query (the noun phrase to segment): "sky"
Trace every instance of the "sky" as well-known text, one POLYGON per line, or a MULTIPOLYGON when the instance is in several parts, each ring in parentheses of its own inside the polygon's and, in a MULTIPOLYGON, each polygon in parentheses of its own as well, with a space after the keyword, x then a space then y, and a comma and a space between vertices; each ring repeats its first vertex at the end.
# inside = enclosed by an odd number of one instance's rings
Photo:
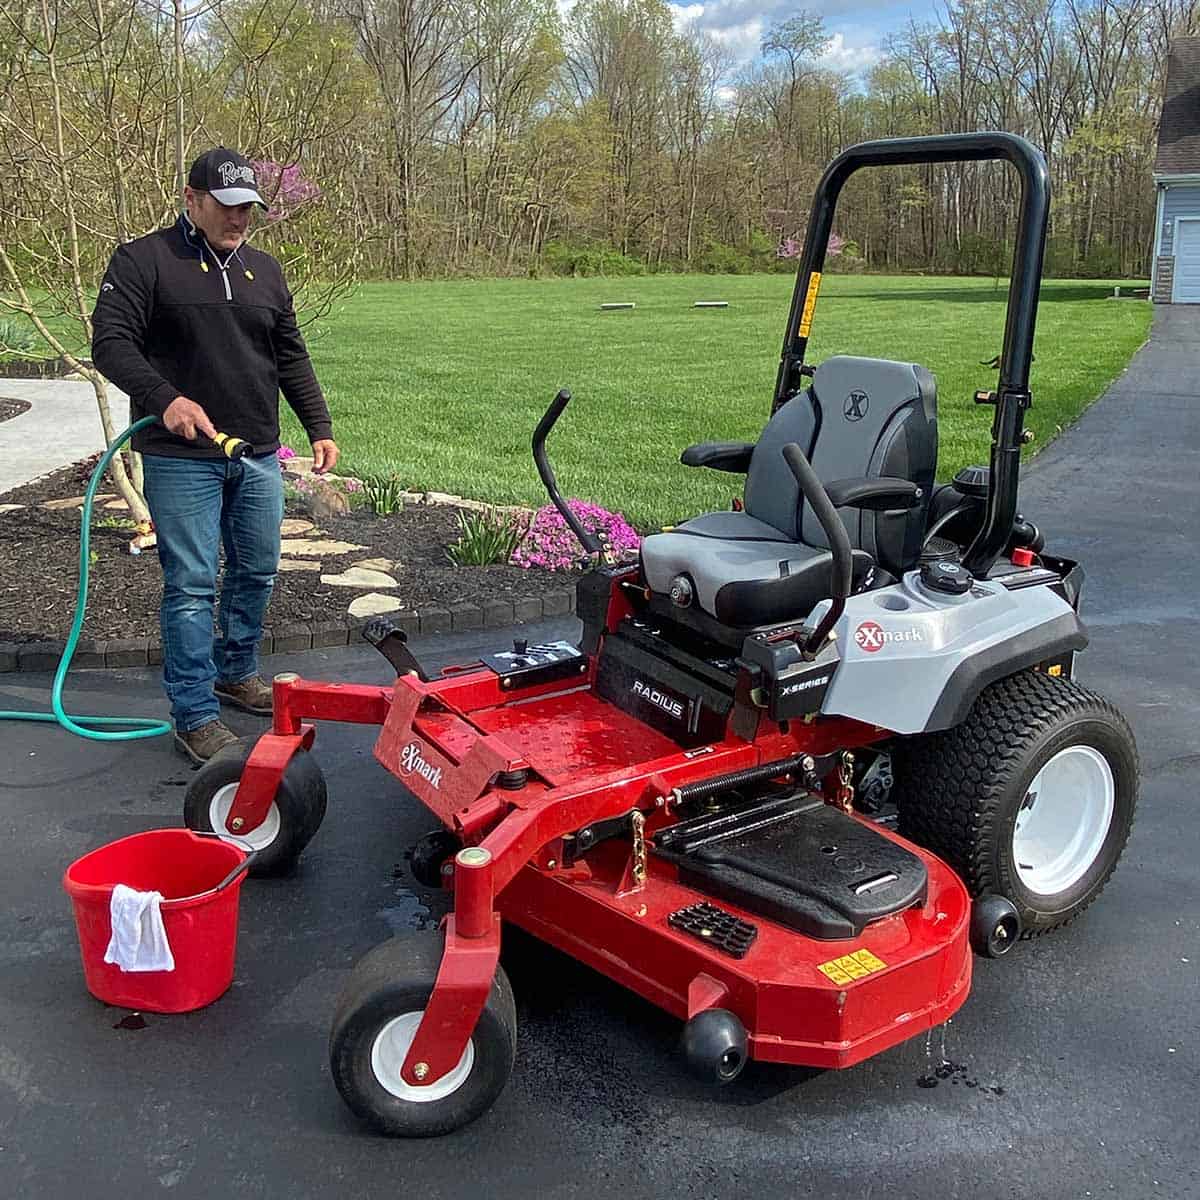
POLYGON ((808 3, 787 3, 782 0, 697 0, 691 3, 671 3, 677 25, 695 22, 704 30, 727 45, 739 62, 749 61, 757 55, 764 32, 778 21, 786 19, 804 8, 821 16, 831 40, 823 61, 827 66, 856 73, 866 70, 880 58, 882 41, 888 33, 906 27, 911 16, 922 22, 933 17, 934 0, 914 0, 910 3, 891 4, 861 0, 812 0, 808 3))
MULTIPOLYGON (((727 45, 739 65, 749 62, 757 56, 764 32, 774 24, 806 9, 821 16, 831 40, 823 61, 830 67, 858 74, 872 66, 881 57, 881 42, 888 33, 906 26, 911 16, 922 22, 933 16, 935 0, 911 0, 907 3, 890 4, 876 0, 803 0, 799 3, 788 3, 783 0, 684 0, 670 3, 678 27, 694 22, 703 30, 727 45)), ((573 6, 574 0, 557 0, 560 11, 565 14, 573 6)))

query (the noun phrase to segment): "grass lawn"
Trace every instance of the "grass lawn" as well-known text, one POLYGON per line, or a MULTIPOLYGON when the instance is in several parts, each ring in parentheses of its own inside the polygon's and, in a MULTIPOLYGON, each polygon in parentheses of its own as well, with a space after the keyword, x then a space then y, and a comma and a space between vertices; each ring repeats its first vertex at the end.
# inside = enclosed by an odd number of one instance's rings
MULTIPOLYGON (((310 349, 328 395, 347 469, 359 472, 396 470, 410 488, 440 490, 496 502, 544 503, 529 447, 532 429, 559 386, 568 386, 575 397, 549 441, 550 453, 563 493, 600 502, 645 528, 730 504, 740 478, 680 466, 680 450, 698 440, 755 439, 768 414, 792 285, 790 277, 663 276, 622 280, 505 280, 363 285, 337 312, 308 331, 310 349), (694 300, 728 300, 728 310, 693 310, 694 300), (633 311, 599 312, 600 302, 635 301, 633 311)), ((950 478, 963 464, 988 462, 991 411, 972 404, 974 390, 995 384, 997 372, 979 364, 1000 351, 1007 289, 989 279, 833 276, 824 281, 809 348, 809 362, 846 352, 915 361, 933 370, 939 383, 940 479, 950 478)), ((1111 282, 1047 281, 1040 303, 1032 381, 1034 406, 1027 416, 1035 453, 1103 392, 1147 335, 1152 309, 1144 302, 1110 300, 1111 282)), ((297 449, 305 444, 299 427, 287 411, 284 437, 297 449)))

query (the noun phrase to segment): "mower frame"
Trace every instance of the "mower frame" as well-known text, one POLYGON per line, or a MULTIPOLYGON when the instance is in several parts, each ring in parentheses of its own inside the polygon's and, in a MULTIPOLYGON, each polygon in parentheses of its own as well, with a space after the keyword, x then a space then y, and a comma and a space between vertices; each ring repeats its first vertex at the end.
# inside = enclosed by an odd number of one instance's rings
MULTIPOLYGON (((240 836, 262 824, 293 757, 312 747, 315 719, 380 726, 373 755, 432 812, 460 849, 434 869, 453 898, 440 963, 399 1074, 405 1088, 429 1087, 456 1069, 496 992, 502 918, 585 963, 694 1026, 706 1014, 730 1019, 748 1058, 822 1068, 849 1066, 947 1020, 968 996, 972 951, 1002 954, 1021 931, 1016 909, 1004 895, 975 895, 942 859, 854 809, 854 751, 878 746, 910 728, 821 712, 823 689, 812 707, 784 710, 758 692, 750 638, 736 661, 736 689, 719 734, 676 738, 634 706, 606 701, 599 672, 606 640, 652 604, 637 567, 616 565, 563 501, 545 453, 545 438, 571 398, 562 390, 538 424, 533 440, 534 460, 551 499, 598 565, 579 583, 577 607, 585 635, 544 670, 501 670, 493 660, 448 668, 429 679, 396 629, 371 638, 398 671, 391 687, 321 683, 284 673, 275 678, 273 728, 250 750, 224 829, 240 836), (915 860, 925 884, 845 934, 816 933, 726 896, 716 916, 744 926, 758 951, 744 959, 707 929, 677 920, 723 893, 704 889, 670 857, 668 830, 694 811, 693 801, 769 781, 785 794, 839 810, 838 828, 857 837, 861 826, 915 860)), ((1013 537, 1022 436, 1048 208, 1048 174, 1041 152, 1014 134, 981 133, 870 142, 846 150, 827 169, 817 189, 787 325, 771 412, 795 396, 813 370, 804 363, 837 196, 852 173, 865 166, 1003 159, 1017 168, 1022 192, 998 390, 975 393, 975 402, 994 406, 987 508, 962 565, 983 582, 1013 537)), ((781 642, 824 679, 855 663, 849 626, 850 546, 836 509, 803 453, 791 443, 782 452, 832 547, 829 601, 781 626, 753 630, 759 649, 781 642)), ((1048 556, 1019 586, 1052 590, 1071 635, 1043 662, 1036 657, 1046 638, 988 645, 988 672, 962 702, 967 708, 985 684, 1032 667, 1050 675, 1070 674, 1071 654, 1086 641, 1075 619, 1079 579, 1074 563, 1048 556)), ((1014 541, 1012 570, 1028 569, 1036 556, 1014 541)), ((1007 589, 998 584, 981 590, 978 603, 1006 603, 1007 589)))

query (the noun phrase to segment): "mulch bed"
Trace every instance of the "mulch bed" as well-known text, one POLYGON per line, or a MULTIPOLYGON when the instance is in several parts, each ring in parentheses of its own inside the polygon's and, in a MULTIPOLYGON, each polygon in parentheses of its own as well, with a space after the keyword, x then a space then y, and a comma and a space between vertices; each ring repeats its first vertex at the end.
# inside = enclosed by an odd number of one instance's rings
POLYGON ((0 396, 0 422, 13 418, 27 411, 32 406, 26 401, 0 396))
MULTIPOLYGON (((320 573, 340 573, 358 560, 387 557, 400 563, 393 575, 400 587, 381 590, 402 600, 404 614, 430 614, 427 620, 393 618, 410 632, 438 632, 531 620, 568 611, 577 575, 508 566, 456 567, 447 560, 446 547, 458 539, 457 510, 447 504, 407 504, 402 513, 381 518, 367 512, 316 520, 321 536, 365 547, 341 557, 322 556, 320 572, 280 572, 265 623, 274 632, 341 623, 352 631, 363 623, 347 616, 349 603, 366 590, 321 585, 320 573)), ((78 584, 79 510, 48 510, 37 507, 42 501, 82 495, 94 458, 1 495, 0 502, 28 506, 0 514, 0 558, 6 566, 0 578, 0 643, 23 643, 64 638, 69 628, 78 584)), ((98 527, 105 518, 125 517, 97 506, 93 514, 91 570, 85 637, 97 641, 147 638, 157 644, 161 574, 154 550, 132 557, 127 548, 133 529, 98 527)), ((289 500, 287 516, 313 519, 289 500)), ((335 644, 336 635, 318 644, 335 644)))

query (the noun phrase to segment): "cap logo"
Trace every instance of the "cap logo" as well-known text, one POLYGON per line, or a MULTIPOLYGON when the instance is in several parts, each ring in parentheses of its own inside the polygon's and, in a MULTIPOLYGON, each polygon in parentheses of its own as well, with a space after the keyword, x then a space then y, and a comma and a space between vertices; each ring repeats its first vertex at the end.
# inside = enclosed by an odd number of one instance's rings
POLYGON ((230 187, 240 181, 244 181, 252 186, 256 183, 253 169, 248 165, 239 165, 231 161, 226 161, 218 164, 217 171, 221 178, 223 187, 230 187))

